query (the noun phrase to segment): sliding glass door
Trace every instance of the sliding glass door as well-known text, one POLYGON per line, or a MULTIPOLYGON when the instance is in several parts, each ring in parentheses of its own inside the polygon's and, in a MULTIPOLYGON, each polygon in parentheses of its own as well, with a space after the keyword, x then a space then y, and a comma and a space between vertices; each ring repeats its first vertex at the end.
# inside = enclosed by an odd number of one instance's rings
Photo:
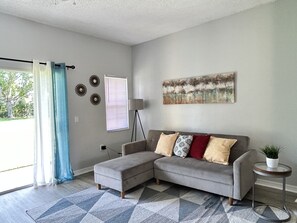
POLYGON ((34 147, 34 141, 33 96, 33 75, 27 72, 8 70, 0 70, 0 183, 0 193, 2 193, 32 184, 33 180, 33 169, 34 147))

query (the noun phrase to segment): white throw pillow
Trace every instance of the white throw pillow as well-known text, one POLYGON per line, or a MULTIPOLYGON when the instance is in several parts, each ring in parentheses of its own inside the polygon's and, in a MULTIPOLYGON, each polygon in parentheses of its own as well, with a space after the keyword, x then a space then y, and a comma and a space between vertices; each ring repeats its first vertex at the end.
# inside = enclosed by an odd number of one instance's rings
POLYGON ((191 135, 179 135, 175 143, 174 149, 174 153, 175 155, 180 157, 185 158, 189 152, 192 141, 193 140, 193 136, 191 135))

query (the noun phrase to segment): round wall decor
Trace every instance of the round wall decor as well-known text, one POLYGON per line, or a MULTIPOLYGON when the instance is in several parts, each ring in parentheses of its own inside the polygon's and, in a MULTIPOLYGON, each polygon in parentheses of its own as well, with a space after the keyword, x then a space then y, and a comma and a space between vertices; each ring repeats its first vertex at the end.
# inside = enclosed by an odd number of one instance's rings
POLYGON ((77 84, 75 88, 75 91, 77 95, 82 96, 83 96, 87 93, 87 89, 85 85, 83 84, 77 84))
POLYGON ((91 103, 94 105, 98 105, 100 103, 101 99, 101 97, 97 94, 92 94, 90 98, 91 103))
POLYGON ((90 86, 96 87, 100 84, 100 80, 98 76, 96 75, 92 75, 89 79, 90 84, 92 85, 90 86))

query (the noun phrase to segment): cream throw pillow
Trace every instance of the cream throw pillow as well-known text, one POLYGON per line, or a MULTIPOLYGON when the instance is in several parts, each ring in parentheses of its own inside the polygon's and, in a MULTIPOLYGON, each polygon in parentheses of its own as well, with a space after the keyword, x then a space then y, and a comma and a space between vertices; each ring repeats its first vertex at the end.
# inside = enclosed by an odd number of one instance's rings
POLYGON ((210 162, 226 165, 230 164, 228 163, 231 147, 238 141, 235 139, 233 139, 219 138, 211 136, 205 152, 203 158, 208 161, 210 162))
POLYGON ((158 143, 156 148, 155 153, 166 156, 171 157, 172 155, 173 148, 175 144, 175 142, 179 134, 180 133, 171 134, 167 135, 163 133, 161 133, 158 143))

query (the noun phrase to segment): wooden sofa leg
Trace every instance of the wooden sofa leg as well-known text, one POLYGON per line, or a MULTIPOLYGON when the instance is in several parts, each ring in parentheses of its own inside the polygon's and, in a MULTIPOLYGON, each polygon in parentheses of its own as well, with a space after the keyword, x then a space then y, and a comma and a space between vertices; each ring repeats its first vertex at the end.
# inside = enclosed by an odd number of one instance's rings
POLYGON ((160 180, 156 178, 156 184, 159 185, 160 184, 160 180))
POLYGON ((124 199, 125 197, 125 192, 122 191, 121 194, 121 198, 124 199))
POLYGON ((97 189, 100 190, 101 190, 101 184, 97 184, 97 189))
POLYGON ((233 204, 233 198, 229 197, 228 202, 228 203, 231 207, 233 204))

